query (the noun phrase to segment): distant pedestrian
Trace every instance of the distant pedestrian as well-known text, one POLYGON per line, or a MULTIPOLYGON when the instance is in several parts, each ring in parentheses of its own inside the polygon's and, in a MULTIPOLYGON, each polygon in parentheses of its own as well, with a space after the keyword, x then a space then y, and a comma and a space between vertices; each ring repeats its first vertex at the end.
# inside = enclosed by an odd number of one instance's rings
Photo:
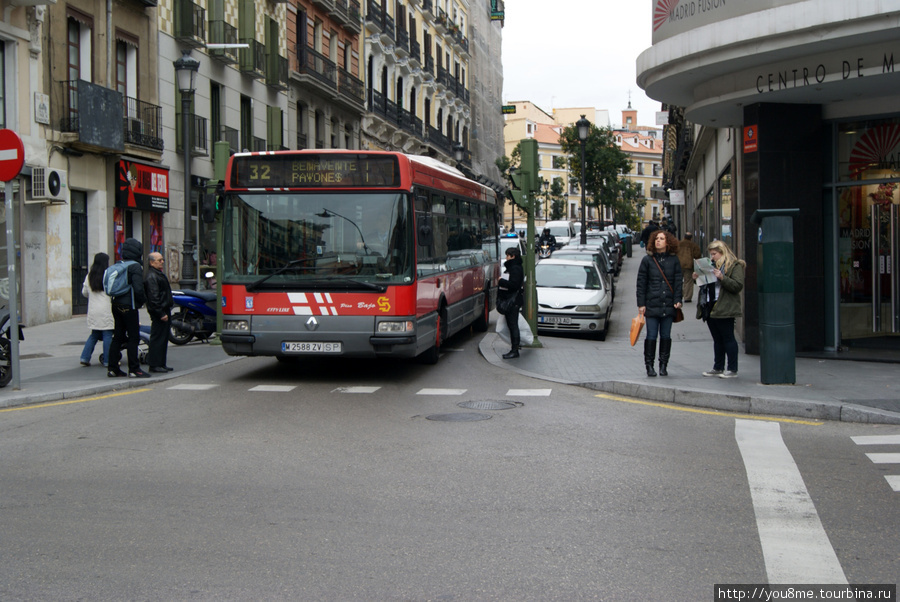
POLYGON ((671 330, 676 312, 682 305, 682 273, 680 264, 676 255, 678 241, 672 234, 664 230, 657 230, 648 236, 647 255, 641 259, 636 285, 638 312, 646 319, 646 337, 644 343, 644 357, 647 376, 653 377, 657 375, 654 366, 658 337, 659 341, 659 375, 667 376, 667 365, 669 361, 672 343, 671 330))
POLYGON ((655 220, 650 220, 645 228, 641 231, 640 246, 643 248, 647 248, 648 243, 648 239, 651 233, 661 229, 655 220))
POLYGON ((147 303, 147 310, 151 319, 151 327, 147 360, 150 372, 157 373, 164 373, 174 370, 167 365, 168 338, 171 325, 171 312, 174 302, 170 284, 168 278, 162 270, 165 261, 161 253, 154 252, 149 254, 148 261, 150 266, 144 284, 147 303))
MULTIPOLYGON (((684 275, 692 274, 693 270, 693 263, 695 259, 699 259, 702 255, 701 249, 693 240, 693 236, 691 232, 686 232, 683 240, 679 241, 678 246, 677 255, 684 275)), ((683 299, 684 303, 690 303, 692 300, 694 285, 694 279, 685 275, 683 287, 683 299)))
MULTIPOLYGON (((713 339, 714 347, 714 365, 712 370, 703 372, 703 376, 709 377, 732 378, 737 377, 738 365, 738 346, 734 334, 735 319, 742 316, 740 292, 743 290, 746 261, 737 258, 726 243, 716 240, 708 246, 709 256, 715 267, 713 273, 718 280, 714 283, 701 286, 696 318, 705 320, 713 339)), ((694 273, 693 278, 699 277, 694 273)))
MULTIPOLYGON (((128 377, 146 378, 151 376, 141 369, 138 354, 138 345, 140 333, 139 308, 143 306, 145 299, 142 262, 143 258, 142 244, 134 238, 127 238, 122 245, 122 261, 116 263, 128 263, 126 274, 129 285, 127 291, 112 298, 112 309, 115 325, 115 329, 109 356, 108 377, 128 377), (123 345, 127 346, 128 372, 123 372, 119 366, 122 354, 121 349, 123 345)), ((112 270, 112 266, 107 270, 112 270)))
POLYGON ((503 359, 513 359, 519 357, 520 337, 518 322, 519 313, 523 303, 524 270, 520 251, 517 246, 506 249, 505 273, 500 278, 498 286, 498 298, 503 300, 510 299, 514 302, 504 315, 510 334, 511 350, 503 355, 503 359))
POLYGON ((96 343, 101 340, 103 341, 103 350, 100 364, 106 366, 109 358, 110 345, 113 337, 114 323, 110 301, 103 288, 103 275, 109 264, 109 256, 102 252, 96 254, 88 274, 85 278, 82 289, 82 295, 88 299, 87 325, 91 332, 86 341, 80 357, 81 366, 90 366, 90 362, 96 343))

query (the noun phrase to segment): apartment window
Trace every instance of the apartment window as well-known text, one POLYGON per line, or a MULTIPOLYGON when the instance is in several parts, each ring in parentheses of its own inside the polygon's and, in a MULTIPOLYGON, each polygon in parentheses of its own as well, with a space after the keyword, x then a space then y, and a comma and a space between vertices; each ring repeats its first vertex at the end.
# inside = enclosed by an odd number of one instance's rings
POLYGON ((654 177, 658 177, 661 176, 661 164, 654 163, 652 166, 652 173, 654 177))
POLYGON ((72 11, 68 17, 67 26, 67 67, 69 120, 75 121, 78 116, 78 105, 77 80, 92 81, 91 64, 91 34, 92 20, 83 14, 72 11))
POLYGON ((210 120, 212 139, 215 142, 223 140, 222 121, 222 88, 219 84, 211 83, 210 88, 210 120))
POLYGON ((641 161, 636 163, 637 171, 637 175, 644 175, 644 165, 641 161))
POLYGON ((246 151, 254 150, 253 131, 252 98, 242 95, 240 101, 240 112, 241 128, 240 132, 241 138, 241 148, 246 151))

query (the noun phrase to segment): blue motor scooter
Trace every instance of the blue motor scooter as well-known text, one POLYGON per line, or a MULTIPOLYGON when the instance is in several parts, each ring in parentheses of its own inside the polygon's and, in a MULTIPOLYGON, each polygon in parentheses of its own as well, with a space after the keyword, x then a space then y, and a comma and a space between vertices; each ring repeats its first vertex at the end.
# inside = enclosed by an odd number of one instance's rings
POLYGON ((212 291, 174 290, 172 292, 175 306, 175 310, 171 317, 171 327, 169 333, 169 341, 176 345, 186 345, 193 337, 207 343, 210 336, 216 332, 217 302, 217 293, 212 291))

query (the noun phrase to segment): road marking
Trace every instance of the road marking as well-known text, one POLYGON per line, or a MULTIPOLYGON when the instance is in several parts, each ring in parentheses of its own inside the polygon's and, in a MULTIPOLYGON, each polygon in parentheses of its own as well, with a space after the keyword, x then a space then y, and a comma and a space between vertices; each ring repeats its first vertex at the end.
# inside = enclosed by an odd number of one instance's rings
POLYGON ((467 389, 452 389, 430 388, 424 388, 417 392, 417 395, 440 395, 457 396, 462 395, 466 393, 467 389))
POLYGON ((741 418, 749 420, 779 422, 816 426, 822 426, 824 423, 820 421, 814 421, 766 416, 745 414, 709 409, 702 409, 661 402, 651 402, 609 394, 602 393, 600 394, 595 394, 595 397, 636 404, 685 412, 730 418, 741 418))
POLYGON ((196 391, 209 390, 220 386, 216 384, 178 384, 167 388, 170 390, 189 390, 196 391))
POLYGON ((886 475, 885 478, 892 490, 896 492, 900 492, 900 475, 886 475))
POLYGON ((866 455, 874 464, 896 464, 900 463, 900 453, 867 453, 866 455))
POLYGON ((355 394, 369 394, 377 392, 381 387, 377 386, 352 386, 350 387, 341 387, 333 390, 332 392, 355 394))
POLYGON ((141 388, 139 389, 132 389, 125 391, 117 392, 105 395, 83 398, 75 400, 71 400, 30 405, 4 409, 0 409, 0 412, 8 412, 28 410, 38 409, 58 406, 74 404, 117 397, 150 391, 153 389, 147 388, 141 388))
POLYGON ((511 396, 550 396, 552 389, 509 389, 506 395, 511 396))
POLYGON ((736 420, 735 435, 745 466, 769 583, 773 584, 802 583, 847 584, 847 579, 825 531, 797 466, 783 441, 779 424, 756 422, 748 420, 736 420))
POLYGON ((861 436, 851 437, 852 441, 859 445, 883 445, 900 444, 900 435, 877 435, 873 436, 861 436))
POLYGON ((296 386, 272 385, 259 385, 249 389, 249 391, 260 392, 289 392, 296 388, 296 386))

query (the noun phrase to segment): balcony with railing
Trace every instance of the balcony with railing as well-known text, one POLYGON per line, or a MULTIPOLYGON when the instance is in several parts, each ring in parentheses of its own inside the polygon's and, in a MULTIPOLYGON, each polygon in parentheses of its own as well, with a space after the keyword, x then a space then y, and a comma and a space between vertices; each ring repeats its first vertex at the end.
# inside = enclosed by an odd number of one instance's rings
POLYGON ((205 9, 189 0, 175 0, 173 15, 173 31, 175 39, 185 45, 193 47, 200 47, 206 44, 206 28, 207 22, 205 9))
POLYGON ((360 3, 356 0, 335 0, 335 7, 331 14, 339 24, 340 24, 346 29, 354 33, 360 33, 361 29, 360 18, 361 13, 360 8, 360 3))
POLYGON ((397 28, 396 31, 394 48, 397 54, 401 59, 409 55, 409 45, 410 39, 408 31, 402 28, 397 28))
POLYGON ((240 69, 242 72, 253 75, 259 78, 264 78, 266 74, 266 58, 265 45, 258 41, 252 38, 241 38, 240 43, 248 44, 249 48, 243 48, 239 50, 240 69))
POLYGON ((427 141, 439 149, 452 156, 453 152, 452 144, 449 138, 439 130, 431 126, 426 126, 425 136, 427 141))
POLYGON ((343 69, 337 69, 338 81, 338 88, 340 97, 350 102, 352 107, 363 111, 365 104, 365 86, 363 81, 343 69))
POLYGON ((125 97, 124 139, 125 143, 160 151, 164 149, 161 124, 161 107, 130 97, 125 97))
POLYGON ((419 42, 414 39, 410 39, 410 60, 416 63, 412 65, 414 68, 420 65, 421 61, 421 46, 419 42))
POLYGON ((308 138, 307 134, 298 132, 297 137, 297 147, 296 145, 297 150, 302 150, 308 148, 308 138))
POLYGON ((291 76, 302 84, 311 86, 320 93, 330 98, 337 93, 337 67, 335 63, 320 53, 307 46, 297 44, 296 61, 291 76))
POLYGON ((281 90, 287 90, 288 76, 288 60, 276 53, 268 53, 266 56, 266 85, 281 90))
MULTIPOLYGON (((238 39, 237 28, 222 20, 209 20, 209 40, 210 44, 238 44, 238 39)), ((210 48, 208 52, 210 56, 219 60, 227 64, 235 64, 239 60, 236 48, 210 48)))
POLYGON ((123 125, 125 117, 125 99, 119 92, 85 80, 69 80, 60 82, 60 94, 51 94, 50 114, 59 116, 58 129, 62 134, 60 141, 76 149, 92 152, 123 152, 125 148, 125 129, 123 125))
MULTIPOLYGON (((191 156, 209 156, 208 146, 209 144, 208 137, 208 120, 204 117, 195 114, 188 116, 189 122, 191 129, 191 156)), ((184 142, 182 132, 183 115, 180 111, 176 111, 176 150, 179 154, 184 152, 184 142)))
POLYGON ((426 19, 434 19, 434 9, 433 0, 422 0, 421 10, 426 19))
POLYGON ((435 74, 435 63, 434 59, 430 54, 426 54, 425 56, 424 73, 433 77, 435 74))
POLYGON ((368 14, 367 12, 366 23, 370 30, 374 32, 380 32, 385 43, 392 43, 395 39, 395 22, 392 16, 388 15, 381 4, 376 0, 367 0, 368 14))
POLYGON ((264 152, 268 150, 267 143, 264 138, 256 137, 254 136, 252 140, 252 146, 253 146, 252 150, 255 152, 264 152))

